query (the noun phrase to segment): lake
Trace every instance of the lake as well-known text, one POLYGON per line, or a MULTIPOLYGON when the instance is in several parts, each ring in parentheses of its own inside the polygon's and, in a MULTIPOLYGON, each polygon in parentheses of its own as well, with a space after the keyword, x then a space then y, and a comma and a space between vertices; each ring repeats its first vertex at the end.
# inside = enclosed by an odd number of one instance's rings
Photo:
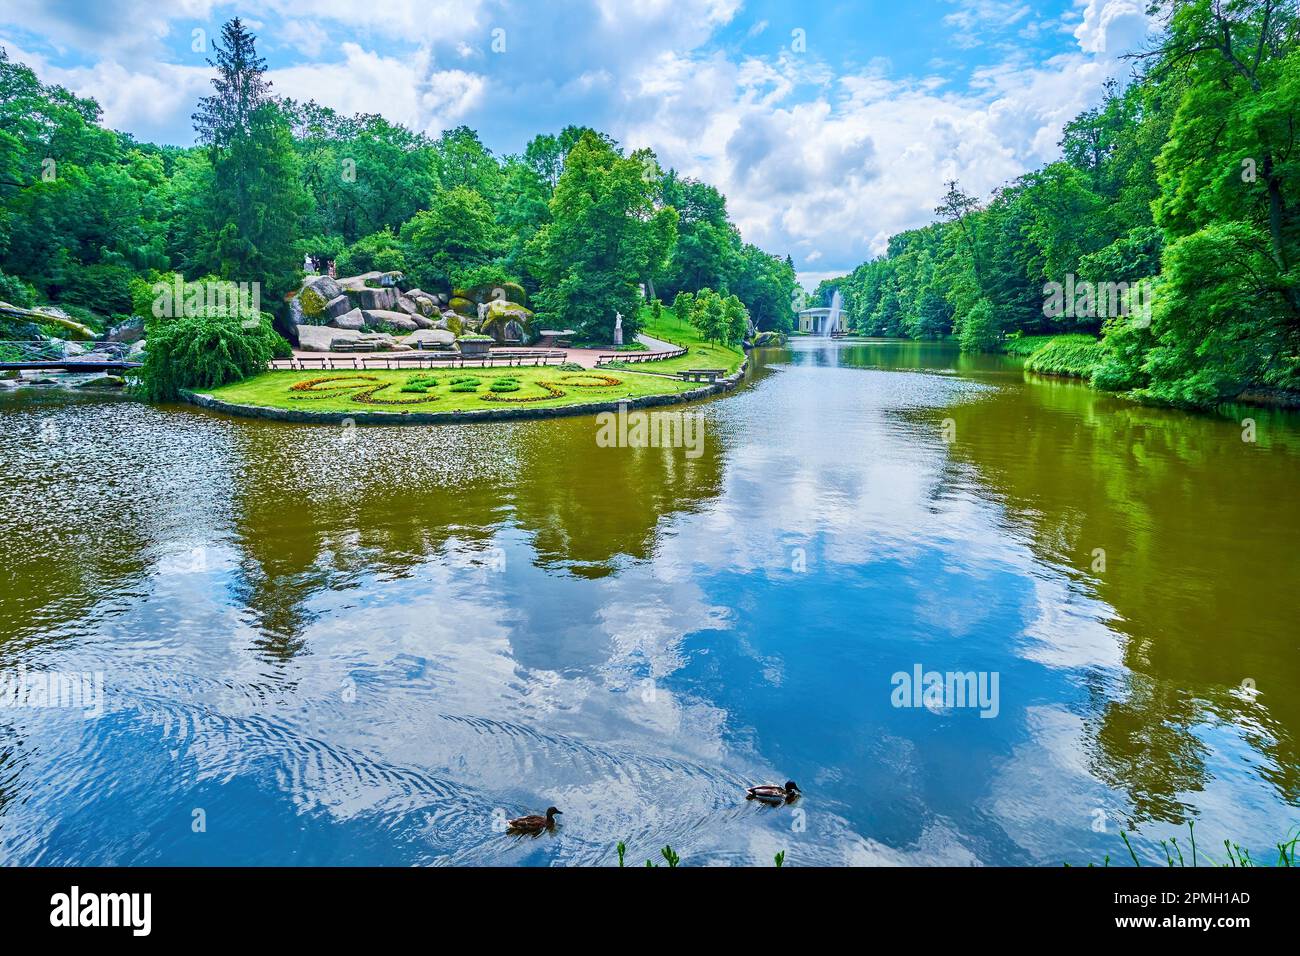
POLYGON ((1128 862, 1122 830, 1146 862, 1165 862, 1159 842, 1196 824, 1197 845, 1222 858, 1226 838, 1273 862, 1278 841, 1300 829, 1299 416, 1245 407, 1211 415, 1144 407, 1065 381, 1032 379, 1011 358, 961 356, 948 343, 798 341, 757 355, 741 391, 698 405, 705 441, 694 449, 600 447, 595 419, 421 427, 304 426, 230 419, 188 407, 154 407, 125 398, 36 389, 0 394, 0 451, 9 477, 0 490, 0 690, 87 675, 79 706, 0 706, 0 864, 341 864, 610 865, 622 840, 635 864, 670 843, 687 864, 812 864, 1045 865, 1128 862), (506 837, 500 822, 553 804, 564 810, 559 830, 535 840, 506 837), (774 810, 744 801, 744 786, 790 779, 805 791, 799 803, 774 810), (970 675, 980 699, 922 696, 928 673, 970 675))

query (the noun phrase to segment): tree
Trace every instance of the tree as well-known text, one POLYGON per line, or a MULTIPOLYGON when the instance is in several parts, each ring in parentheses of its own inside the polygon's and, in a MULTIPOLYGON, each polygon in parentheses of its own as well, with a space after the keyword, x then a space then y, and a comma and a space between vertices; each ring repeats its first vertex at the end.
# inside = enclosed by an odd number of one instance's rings
POLYGON ((640 283, 661 268, 675 237, 677 214, 672 208, 655 206, 656 181, 644 174, 654 155, 642 151, 626 158, 600 137, 586 132, 569 153, 549 206, 551 221, 542 227, 527 248, 530 268, 543 285, 536 298, 537 310, 551 326, 575 328, 585 340, 611 341, 616 314, 622 314, 625 334, 635 334, 639 323, 640 283))
POLYGON ((212 174, 206 180, 204 201, 187 209, 198 221, 185 223, 203 236, 198 245, 199 264, 222 278, 264 282, 274 294, 286 291, 295 284, 299 263, 295 261, 295 241, 309 200, 300 180, 300 170, 287 117, 270 95, 265 61, 256 54, 254 37, 237 17, 223 26, 221 41, 214 41, 215 58, 208 61, 218 72, 212 81, 215 93, 202 98, 193 117, 199 141, 206 146, 212 174))
POLYGON ((449 288, 453 285, 457 272, 486 264, 501 250, 491 207, 482 195, 462 185, 436 194, 429 209, 418 213, 402 227, 401 238, 410 272, 415 281, 431 288, 449 288))

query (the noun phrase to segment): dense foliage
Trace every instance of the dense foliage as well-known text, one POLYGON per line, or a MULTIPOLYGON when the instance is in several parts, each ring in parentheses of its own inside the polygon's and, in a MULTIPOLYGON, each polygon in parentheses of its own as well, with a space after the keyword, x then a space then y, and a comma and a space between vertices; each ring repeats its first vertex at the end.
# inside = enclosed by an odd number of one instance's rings
POLYGON ((44 302, 89 310, 97 327, 133 314, 132 284, 173 273, 261 284, 262 301, 283 313, 285 297, 301 280, 304 255, 336 260, 340 275, 400 270, 431 292, 513 280, 532 298, 541 327, 575 328, 582 339, 610 342, 616 313, 622 313, 628 335, 636 330, 640 286, 652 296, 711 288, 739 298, 761 328, 789 329, 795 280, 793 264, 743 243, 718 190, 662 169, 648 150, 625 155, 614 139, 578 126, 536 137, 517 155, 497 157, 465 126, 431 138, 374 115, 343 116, 314 102, 303 103, 276 97, 248 26, 236 19, 225 25, 212 53, 213 86, 195 110, 196 147, 154 147, 100 126, 100 106, 61 87, 42 85, 33 71, 0 53, 0 299, 24 306, 44 302))
POLYGON ((1104 336, 1100 362, 1092 366, 1092 383, 1180 404, 1209 405, 1252 387, 1300 389, 1300 156, 1295 136, 1300 117, 1300 25, 1293 5, 1273 0, 1178 0, 1155 5, 1165 18, 1162 40, 1152 51, 1133 56, 1138 75, 1127 87, 1109 84, 1101 104, 1065 126, 1061 161, 1020 177, 981 202, 951 183, 936 213, 936 224, 892 237, 885 255, 818 289, 825 302, 837 287, 844 297, 852 329, 871 334, 931 337, 955 334, 970 351, 999 348, 1006 334, 1087 333, 1104 336), (1049 315, 1050 282, 1079 289, 1081 307, 1049 315), (1155 304, 1148 310, 1133 307, 1135 294, 1149 290, 1155 304))
POLYGON ((142 390, 145 397, 154 401, 176 400, 180 389, 209 389, 239 381, 264 371, 272 357, 286 357, 289 352, 288 345, 271 327, 270 317, 263 315, 260 321, 245 321, 236 316, 204 314, 192 317, 171 318, 150 322, 148 328, 148 347, 141 372, 142 390))

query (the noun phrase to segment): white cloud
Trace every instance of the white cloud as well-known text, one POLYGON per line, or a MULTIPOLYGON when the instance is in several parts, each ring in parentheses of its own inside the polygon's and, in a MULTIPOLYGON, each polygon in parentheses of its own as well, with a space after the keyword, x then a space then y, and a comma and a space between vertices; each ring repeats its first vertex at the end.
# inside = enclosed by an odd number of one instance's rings
POLYGON ((303 20, 287 20, 279 31, 279 38, 306 58, 313 59, 318 58, 329 42, 329 35, 318 22, 303 20))
POLYGON ((341 44, 342 60, 299 65, 270 71, 268 75, 277 93, 301 100, 313 99, 342 113, 381 113, 391 120, 434 134, 461 121, 481 100, 486 84, 484 77, 458 69, 440 70, 433 68, 426 52, 403 57, 385 56, 366 49, 351 41, 341 44))
POLYGON ((1088 0, 1083 15, 1083 22, 1073 31, 1083 52, 1114 57, 1137 48, 1147 36, 1149 23, 1145 8, 1145 0, 1088 0))
MULTIPOLYGON (((741 0, 589 0, 566 9, 506 6, 502 0, 318 0, 307 19, 299 0, 269 0, 260 7, 270 37, 293 48, 300 60, 270 71, 276 92, 350 112, 375 112, 429 133, 466 122, 490 140, 518 150, 529 135, 575 121, 605 129, 630 148, 652 146, 664 164, 718 185, 747 240, 824 272, 846 270, 883 249, 891 234, 930 222, 945 180, 955 178, 981 196, 1020 173, 1055 158, 1062 124, 1098 99, 1104 79, 1122 72, 1116 57, 1142 44, 1148 28, 1142 0, 1081 0, 1063 17, 1044 20, 1019 0, 956 0, 948 23, 978 37, 1041 35, 1043 45, 1073 34, 1074 48, 1048 57, 1026 42, 1007 46, 1003 60, 971 71, 950 60, 932 62, 929 75, 901 75, 883 58, 855 68, 786 50, 767 57, 742 56, 711 44, 720 28, 735 19, 741 0), (507 54, 489 53, 496 25, 506 28, 507 54)), ((57 48, 72 47, 92 58, 89 66, 64 67, 62 53, 24 56, 44 77, 101 100, 109 124, 147 138, 186 143, 194 101, 207 89, 208 72, 197 56, 175 65, 159 55, 165 40, 187 58, 190 24, 227 16, 238 5, 220 0, 187 0, 165 7, 142 0, 108 0, 90 16, 73 11, 71 0, 12 0, 0 15, 57 48)))
MULTIPOLYGON (((1097 99, 1105 79, 1123 72, 1115 57, 1143 40, 1147 23, 1130 18, 1136 0, 1094 0, 1084 12, 1077 50, 1034 63, 1018 53, 996 65, 976 70, 963 90, 949 89, 949 78, 894 79, 878 66, 820 86, 815 65, 787 60, 734 63, 714 56, 662 59, 635 77, 640 92, 658 103, 650 116, 614 128, 627 143, 657 147, 662 161, 720 186, 746 239, 779 254, 790 252, 798 263, 846 271, 869 256, 882 253, 890 235, 929 223, 946 180, 959 179, 968 190, 984 195, 1023 172, 1056 158, 1062 125, 1097 99)), ((1007 25, 1023 20, 1017 4, 968 4, 968 15, 992 16, 996 6, 1007 25)), ((804 273, 804 281, 828 272, 804 273)))

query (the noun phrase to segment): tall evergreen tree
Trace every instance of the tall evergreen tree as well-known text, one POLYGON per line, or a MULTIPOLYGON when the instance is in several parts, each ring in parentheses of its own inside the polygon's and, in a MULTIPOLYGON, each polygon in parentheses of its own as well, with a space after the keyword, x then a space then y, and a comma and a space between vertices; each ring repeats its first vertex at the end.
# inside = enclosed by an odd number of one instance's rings
POLYGON ((237 17, 223 26, 221 41, 214 41, 215 58, 208 61, 218 73, 213 79, 214 94, 201 99, 193 119, 200 142, 206 146, 211 170, 203 185, 201 202, 189 204, 189 213, 199 219, 203 237, 197 244, 199 260, 191 265, 228 279, 262 282, 274 296, 291 288, 297 277, 296 244, 300 222, 308 206, 288 119, 270 93, 265 61, 256 53, 254 37, 237 17))

